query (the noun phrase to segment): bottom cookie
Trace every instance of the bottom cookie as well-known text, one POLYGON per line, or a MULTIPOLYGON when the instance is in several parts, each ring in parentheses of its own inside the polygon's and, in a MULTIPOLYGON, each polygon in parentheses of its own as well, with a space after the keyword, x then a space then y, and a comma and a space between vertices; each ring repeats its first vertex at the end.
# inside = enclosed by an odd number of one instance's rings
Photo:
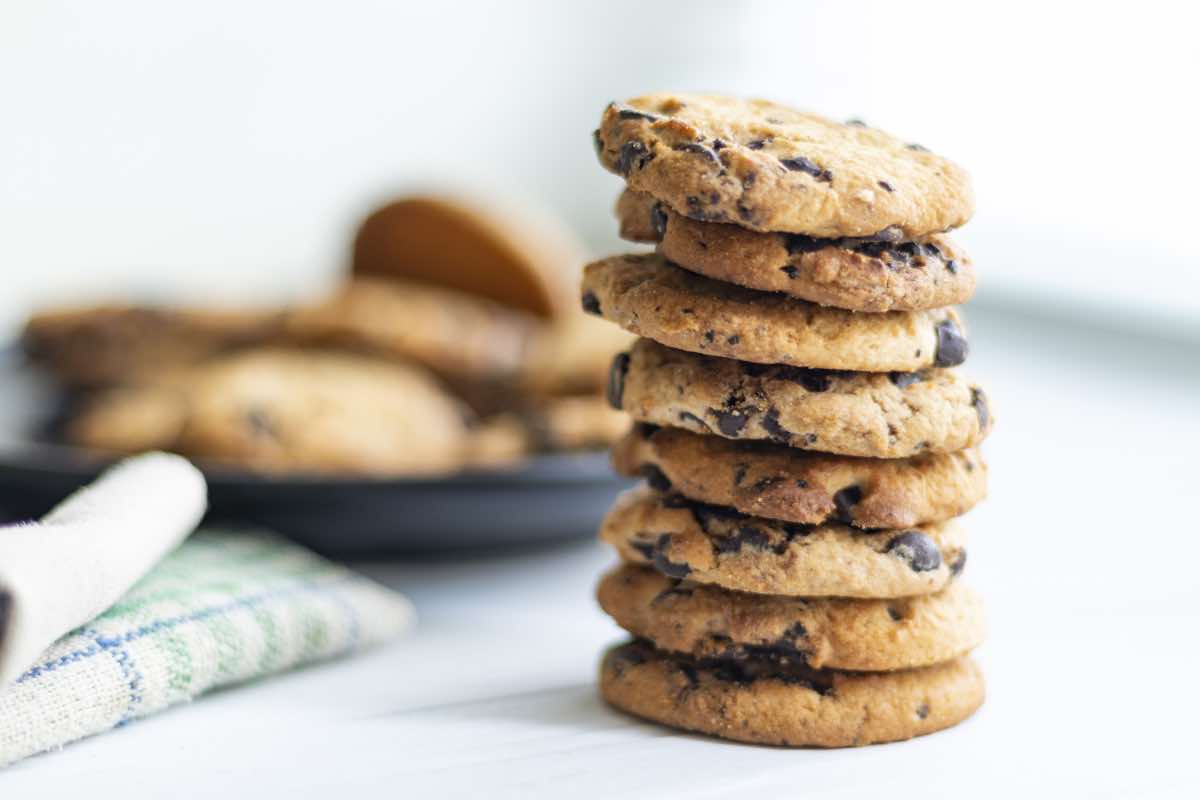
POLYGON ((614 646, 603 656, 599 686, 606 701, 628 713, 673 727, 743 742, 787 746, 843 747, 902 740, 948 728, 964 720, 982 704, 985 694, 983 677, 975 662, 966 657, 931 667, 887 673, 854 673, 811 669, 795 663, 779 664, 763 659, 701 661, 667 654, 640 640, 614 646))

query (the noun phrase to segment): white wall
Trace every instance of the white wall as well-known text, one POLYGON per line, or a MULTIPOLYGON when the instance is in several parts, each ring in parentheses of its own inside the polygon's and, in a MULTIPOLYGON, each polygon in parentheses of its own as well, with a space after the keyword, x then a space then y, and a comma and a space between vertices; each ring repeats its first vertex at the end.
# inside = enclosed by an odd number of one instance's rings
POLYGON ((188 299, 222 296, 259 299, 295 295, 330 279, 343 262, 349 226, 374 200, 400 187, 443 182, 494 192, 497 203, 526 197, 560 211, 597 251, 619 247, 609 209, 619 186, 593 160, 588 136, 605 101, 656 88, 701 88, 772 96, 841 117, 859 116, 954 157, 975 173, 980 212, 962 237, 972 245, 989 290, 1049 299, 1087 297, 1167 323, 1200 320, 1200 270, 1191 246, 1199 189, 1196 17, 1181 4, 754 3, 644 2, 372 3, 209 2, 184 4, 129 0, 96 3, 4 0, 0 19, 0 336, 37 302, 126 291, 188 299))

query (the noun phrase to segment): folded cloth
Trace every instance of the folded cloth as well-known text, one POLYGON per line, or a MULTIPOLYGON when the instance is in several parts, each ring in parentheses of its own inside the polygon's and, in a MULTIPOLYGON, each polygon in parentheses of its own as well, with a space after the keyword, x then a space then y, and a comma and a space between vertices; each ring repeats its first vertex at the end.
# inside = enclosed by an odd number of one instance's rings
POLYGON ((403 596, 271 534, 201 530, 165 559, 104 614, 55 643, 15 683, 0 691, 0 766, 121 725, 195 697, 208 690, 358 650, 397 635, 414 622, 412 607, 403 596))
POLYGON ((150 453, 125 460, 104 473, 98 480, 65 499, 39 522, 0 528, 0 688, 8 684, 27 669, 36 657, 64 634, 104 611, 197 527, 206 507, 206 485, 202 474, 184 458, 164 453, 150 453))

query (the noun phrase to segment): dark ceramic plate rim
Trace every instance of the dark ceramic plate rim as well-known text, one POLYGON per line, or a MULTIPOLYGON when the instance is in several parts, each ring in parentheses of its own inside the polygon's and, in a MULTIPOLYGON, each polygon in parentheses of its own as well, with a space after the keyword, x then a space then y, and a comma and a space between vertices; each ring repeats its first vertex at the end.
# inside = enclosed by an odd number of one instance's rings
MULTIPOLYGON (((527 485, 531 483, 571 485, 611 482, 613 476, 607 465, 607 451, 596 450, 534 455, 509 467, 489 469, 471 469, 440 475, 421 476, 385 475, 363 475, 310 472, 269 473, 234 469, 202 460, 193 460, 210 484, 307 487, 327 486, 344 488, 396 486, 416 489, 453 486, 465 488, 496 488, 527 485)), ((79 478, 94 476, 127 456, 48 442, 28 441, 0 445, 0 468, 79 478)))

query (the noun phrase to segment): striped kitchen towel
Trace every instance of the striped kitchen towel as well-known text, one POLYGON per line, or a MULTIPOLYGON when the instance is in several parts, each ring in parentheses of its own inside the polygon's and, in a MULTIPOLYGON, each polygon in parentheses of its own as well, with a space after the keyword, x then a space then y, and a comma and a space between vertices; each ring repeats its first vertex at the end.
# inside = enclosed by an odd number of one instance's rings
POLYGON ((105 613, 59 640, 16 682, 0 691, 0 766, 133 721, 216 688, 347 653, 387 640, 410 626, 415 616, 405 597, 270 534, 201 530, 167 557, 105 613))

